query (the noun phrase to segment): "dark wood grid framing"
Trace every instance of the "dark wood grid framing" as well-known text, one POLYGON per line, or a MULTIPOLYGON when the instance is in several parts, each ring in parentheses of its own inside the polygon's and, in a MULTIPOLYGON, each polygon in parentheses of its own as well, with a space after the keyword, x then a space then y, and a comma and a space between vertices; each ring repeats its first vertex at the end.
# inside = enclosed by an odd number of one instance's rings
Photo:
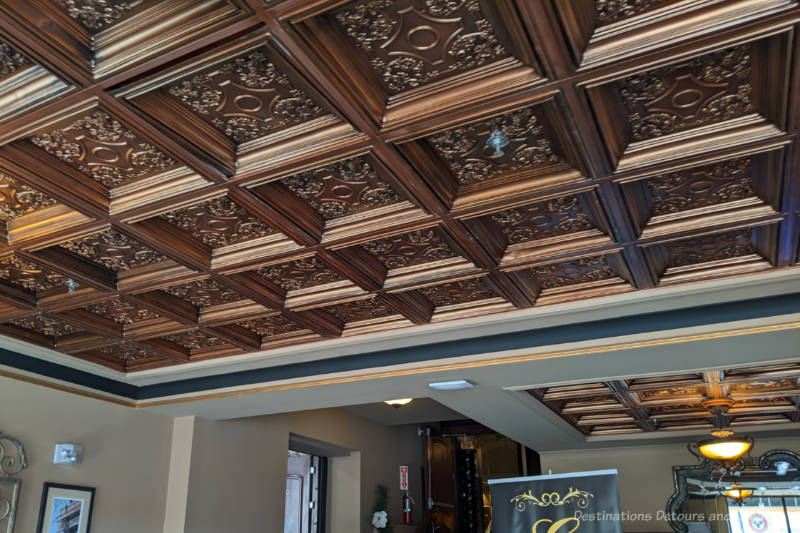
POLYGON ((340 39, 335 46, 354 48, 334 63, 326 51, 315 50, 309 29, 323 25, 345 2, 294 0, 264 4, 254 0, 232 6, 228 28, 187 26, 204 40, 160 44, 159 53, 140 56, 98 73, 71 51, 56 50, 13 2, 3 6, 0 37, 62 81, 71 92, 55 101, 40 98, 3 122, 0 171, 58 202, 7 221, 3 257, 16 257, 80 283, 72 294, 63 287, 38 293, 0 279, 2 331, 122 370, 137 370, 303 342, 678 283, 791 266, 797 261, 798 159, 796 152, 798 75, 795 32, 800 13, 795 3, 775 0, 749 2, 745 14, 738 2, 699 2, 683 11, 663 11, 665 2, 611 24, 595 21, 594 2, 498 2, 487 15, 513 59, 494 69, 467 68, 450 84, 425 84, 409 93, 387 96, 357 64, 360 51, 340 39), (237 147, 218 136, 213 146, 177 127, 179 115, 141 102, 157 88, 260 45, 268 48, 272 64, 331 118, 237 147), (629 118, 609 96, 619 82, 736 48, 746 46, 761 66, 750 70, 753 120, 710 118, 684 128, 682 137, 656 138, 631 152, 624 128, 629 118), (51 131, 100 108, 126 129, 177 164, 168 176, 141 187, 104 188, 64 160, 38 151, 28 138, 51 131), (367 161, 375 177, 346 183, 361 207, 326 219, 313 192, 301 196, 285 182, 351 161, 367 161), (462 184, 435 140, 466 129, 478 140, 474 157, 501 169, 487 178, 462 184), (101 242, 106 262, 65 251, 61 244, 111 229, 164 259, 128 268, 132 253, 101 242), (247 213, 248 227, 224 214, 182 228, 167 222, 162 215, 223 196, 247 213), (259 273, 312 257, 338 278, 288 289, 259 273), (518 160, 493 160, 480 149, 489 127, 523 116, 530 127, 511 141, 518 160), (54 338, 10 323, 40 314, 82 330, 54 338), (100 316, 97 305, 117 298, 131 309, 153 313, 149 319, 128 323, 100 316), (744 163, 743 177, 688 192, 691 185, 744 163), (200 232, 246 236, 230 245, 212 246, 200 232), (667 31, 686 17, 693 18, 695 34, 667 31), (127 361, 115 357, 113 348, 121 341, 138 344, 119 348, 135 355, 127 361), (389 266, 379 250, 394 242, 389 266), (346 323, 338 314, 366 318, 372 308, 374 317, 346 323), (655 30, 649 42, 637 38, 643 28, 655 30), (669 190, 689 198, 670 205, 669 190), (174 287, 197 284, 192 297, 174 287), (619 134, 608 127, 610 117, 620 125, 619 134), (280 238, 265 238, 261 225, 280 238), (123 265, 109 270, 109 257, 123 265))
POLYGON ((712 429, 717 425, 734 429, 738 426, 800 422, 800 364, 784 364, 702 372, 688 374, 656 376, 535 389, 527 391, 584 434, 593 436, 700 429, 712 429), (701 404, 706 401, 728 399, 733 402, 727 412, 718 418, 701 404))

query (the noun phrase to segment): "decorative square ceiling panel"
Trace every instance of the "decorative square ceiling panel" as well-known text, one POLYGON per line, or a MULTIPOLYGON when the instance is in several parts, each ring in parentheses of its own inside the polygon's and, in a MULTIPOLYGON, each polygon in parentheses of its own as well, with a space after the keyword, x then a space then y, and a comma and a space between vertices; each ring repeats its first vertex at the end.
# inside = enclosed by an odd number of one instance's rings
POLYGON ((10 325, 42 335, 52 340, 82 332, 82 328, 61 320, 41 314, 37 315, 16 319, 9 322, 10 325))
POLYGON ((285 306, 290 307, 295 307, 323 302, 365 292, 355 285, 350 279, 315 256, 309 256, 286 263, 273 264, 260 268, 257 273, 282 289, 286 294, 285 306))
MULTIPOLYGON (((528 44, 515 33, 519 28, 518 17, 510 4, 473 0, 359 0, 304 21, 295 28, 313 43, 327 43, 326 47, 316 46, 331 67, 346 71, 355 86, 364 86, 363 96, 375 110, 377 119, 389 109, 384 121, 392 121, 392 108, 401 108, 399 114, 411 120, 410 111, 401 110, 403 103, 472 82, 499 84, 499 74, 506 73, 517 84, 535 84, 541 80, 533 64, 533 55, 528 44)), ((475 99, 475 94, 464 94, 464 100, 475 99)), ((451 106, 455 103, 442 101, 442 105, 451 106)))
POLYGON ((782 150, 732 159, 696 167, 684 168, 626 182, 622 186, 643 238, 679 231, 689 227, 695 228, 722 223, 734 217, 738 220, 756 219, 777 214, 782 185, 782 150))
POLYGON ((321 308, 325 311, 333 315, 344 323, 343 336, 368 333, 374 331, 380 331, 413 325, 413 323, 393 308, 374 296, 321 308))
POLYGON ((251 319, 241 322, 236 323, 236 325, 252 332, 260 338, 262 347, 268 347, 294 343, 318 338, 315 334, 300 324, 280 314, 276 314, 270 316, 251 319))
POLYGON ((119 343, 110 345, 90 351, 75 354, 75 356, 84 359, 124 372, 169 366, 180 362, 178 359, 166 357, 147 344, 131 341, 124 341, 119 343))
POLYGON ((417 289, 434 307, 432 321, 448 320, 504 311, 513 309, 513 306, 500 296, 497 290, 490 285, 485 277, 478 277, 422 287, 417 289))
POLYGON ((167 293, 183 300, 199 308, 205 308, 245 300, 242 295, 212 279, 204 279, 170 287, 162 290, 167 293))
POLYGON ((39 298, 53 294, 57 294, 66 291, 67 277, 31 261, 17 255, 13 255, 0 258, 0 278, 6 283, 22 288, 29 293, 39 298))
POLYGON ((516 264, 555 254, 612 244, 613 242, 608 235, 610 228, 595 194, 590 192, 582 194, 554 198, 534 203, 506 209, 466 221, 474 234, 486 242, 497 243, 501 265, 516 264))
POLYGON ((651 267, 658 276, 661 284, 670 284, 695 279, 699 279, 757 271, 769 268, 774 260, 778 226, 773 224, 751 228, 743 228, 735 230, 682 239, 646 246, 645 251, 651 267))
POLYGON ((166 257, 112 227, 102 232, 82 238, 61 243, 60 247, 114 272, 125 271, 139 267, 156 264, 166 260, 166 257))
POLYGON ((105 187, 111 189, 178 168, 181 164, 139 136, 103 110, 96 110, 75 120, 68 121, 56 128, 32 136, 28 139, 36 146, 59 159, 105 187))
POLYGON ((94 78, 101 78, 196 40, 237 21, 245 16, 238 1, 213 0, 199 4, 173 0, 49 0, 36 3, 12 0, 7 8, 24 24, 32 28, 47 27, 50 38, 61 45, 60 52, 94 78), (151 30, 157 24, 160 32, 155 33, 151 30))
POLYGON ((149 309, 137 306, 118 297, 113 299, 88 306, 87 311, 112 320, 124 326, 128 326, 144 322, 157 320, 161 318, 158 314, 149 309))
POLYGON ((369 254, 388 270, 385 286, 390 287, 473 271, 476 266, 455 251, 439 228, 427 228, 399 235, 373 240, 360 244, 359 248, 369 254))
POLYGON ((160 218, 185 231, 203 243, 212 248, 221 248, 274 235, 276 231, 263 222, 257 219, 235 203, 228 196, 222 196, 160 215, 160 218))
POLYGON ((225 195, 205 199, 192 204, 165 212, 157 216, 138 222, 137 227, 157 240, 168 234, 175 246, 183 249, 206 264, 216 267, 240 265, 244 261, 254 261, 260 258, 295 250, 299 248, 297 244, 262 219, 240 205, 229 196, 225 195))
POLYGON ((730 129, 749 127, 735 142, 740 143, 750 139, 779 134, 784 121, 779 111, 785 103, 786 92, 777 88, 783 87, 787 70, 777 62, 771 63, 768 58, 775 57, 775 51, 788 38, 786 34, 779 34, 769 38, 737 45, 638 73, 601 85, 589 84, 589 94, 599 118, 611 155, 619 161, 618 170, 634 168, 664 159, 687 155, 687 150, 702 151, 715 140, 708 137, 730 129), (683 141, 679 152, 672 152, 678 141, 683 141), (624 128, 617 121, 624 116, 624 128))
POLYGON ((721 30, 740 18, 756 19, 792 7, 794 2, 785 0, 703 0, 688 2, 677 0, 599 0, 595 2, 582 0, 560 0, 555 6, 566 32, 567 40, 576 65, 585 68, 601 65, 626 57, 721 30))
POLYGON ((436 190, 441 200, 457 211, 490 205, 509 196, 537 198, 549 190, 571 184, 583 184, 587 181, 576 168, 582 168, 583 164, 573 149, 574 141, 563 120, 563 112, 558 98, 554 97, 535 104, 433 133, 416 140, 401 142, 398 146, 436 190), (495 148, 490 146, 496 140, 503 145, 495 148), (497 195, 486 194, 490 190, 497 190, 497 195))
POLYGON ((313 133, 323 138, 333 139, 351 133, 351 129, 332 113, 324 98, 303 78, 274 45, 266 33, 260 31, 214 50, 126 87, 121 94, 156 121, 165 125, 209 152, 223 171, 229 174, 249 169, 252 163, 263 165, 262 159, 267 156, 275 157, 282 150, 303 150, 293 139, 313 133))
POLYGON ((318 219, 323 241, 328 242, 371 230, 386 228, 426 218, 427 214, 407 199, 397 179, 371 152, 300 172, 251 188, 253 192, 293 218, 318 219))
POLYGON ((631 277, 621 253, 613 253, 604 255, 580 257, 563 261, 544 264, 526 269, 520 272, 535 287, 539 289, 537 304, 556 303, 580 297, 598 296, 628 291, 633 289, 630 282, 631 277))
POLYGON ((108 212, 119 212, 209 184, 206 179, 194 172, 164 149, 92 101, 82 101, 55 115, 37 123, 32 129, 26 125, 15 132, 26 137, 11 143, 4 148, 10 160, 24 172, 34 171, 39 178, 42 174, 51 185, 74 195, 90 209, 99 209, 108 212))
POLYGON ((369 0, 352 3, 334 13, 332 18, 350 40, 363 54, 389 94, 394 95, 509 57, 509 51, 503 46, 492 24, 486 17, 478 0, 450 1, 405 2, 389 0, 369 0))

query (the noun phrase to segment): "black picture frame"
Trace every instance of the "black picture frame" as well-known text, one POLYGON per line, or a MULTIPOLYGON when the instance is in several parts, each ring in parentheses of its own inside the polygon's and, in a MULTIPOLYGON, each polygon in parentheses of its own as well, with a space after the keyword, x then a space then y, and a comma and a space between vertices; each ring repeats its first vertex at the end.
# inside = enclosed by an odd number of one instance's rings
POLYGON ((43 488, 37 526, 35 533, 54 533, 47 529, 51 523, 52 514, 55 509, 54 505, 50 505, 51 499, 60 498, 86 502, 80 506, 79 525, 77 533, 90 533, 95 494, 95 487, 89 487, 49 482, 45 482, 43 488), (47 516, 49 508, 51 516, 47 516), (85 529, 81 526, 85 522, 85 529), (79 496, 83 496, 82 500, 79 496))

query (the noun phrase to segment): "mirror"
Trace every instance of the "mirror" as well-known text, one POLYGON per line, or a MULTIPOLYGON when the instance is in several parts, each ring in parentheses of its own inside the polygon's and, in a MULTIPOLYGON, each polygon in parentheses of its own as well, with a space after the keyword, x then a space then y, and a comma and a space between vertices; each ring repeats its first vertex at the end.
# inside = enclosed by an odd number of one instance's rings
POLYGON ((734 467, 726 468, 721 463, 707 459, 698 465, 673 466, 673 476, 675 491, 668 501, 666 511, 667 519, 675 533, 800 533, 800 454, 785 450, 772 450, 760 456, 740 459, 734 467))

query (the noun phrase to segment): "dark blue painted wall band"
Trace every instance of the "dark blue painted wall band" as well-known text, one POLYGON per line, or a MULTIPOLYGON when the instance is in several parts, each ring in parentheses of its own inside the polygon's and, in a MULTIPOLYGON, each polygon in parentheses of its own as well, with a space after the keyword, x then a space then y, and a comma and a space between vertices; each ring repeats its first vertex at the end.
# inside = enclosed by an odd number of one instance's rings
POLYGON ((44 376, 57 379, 103 392, 120 396, 131 399, 137 399, 139 387, 111 379, 36 358, 20 354, 0 347, 0 364, 44 376))

